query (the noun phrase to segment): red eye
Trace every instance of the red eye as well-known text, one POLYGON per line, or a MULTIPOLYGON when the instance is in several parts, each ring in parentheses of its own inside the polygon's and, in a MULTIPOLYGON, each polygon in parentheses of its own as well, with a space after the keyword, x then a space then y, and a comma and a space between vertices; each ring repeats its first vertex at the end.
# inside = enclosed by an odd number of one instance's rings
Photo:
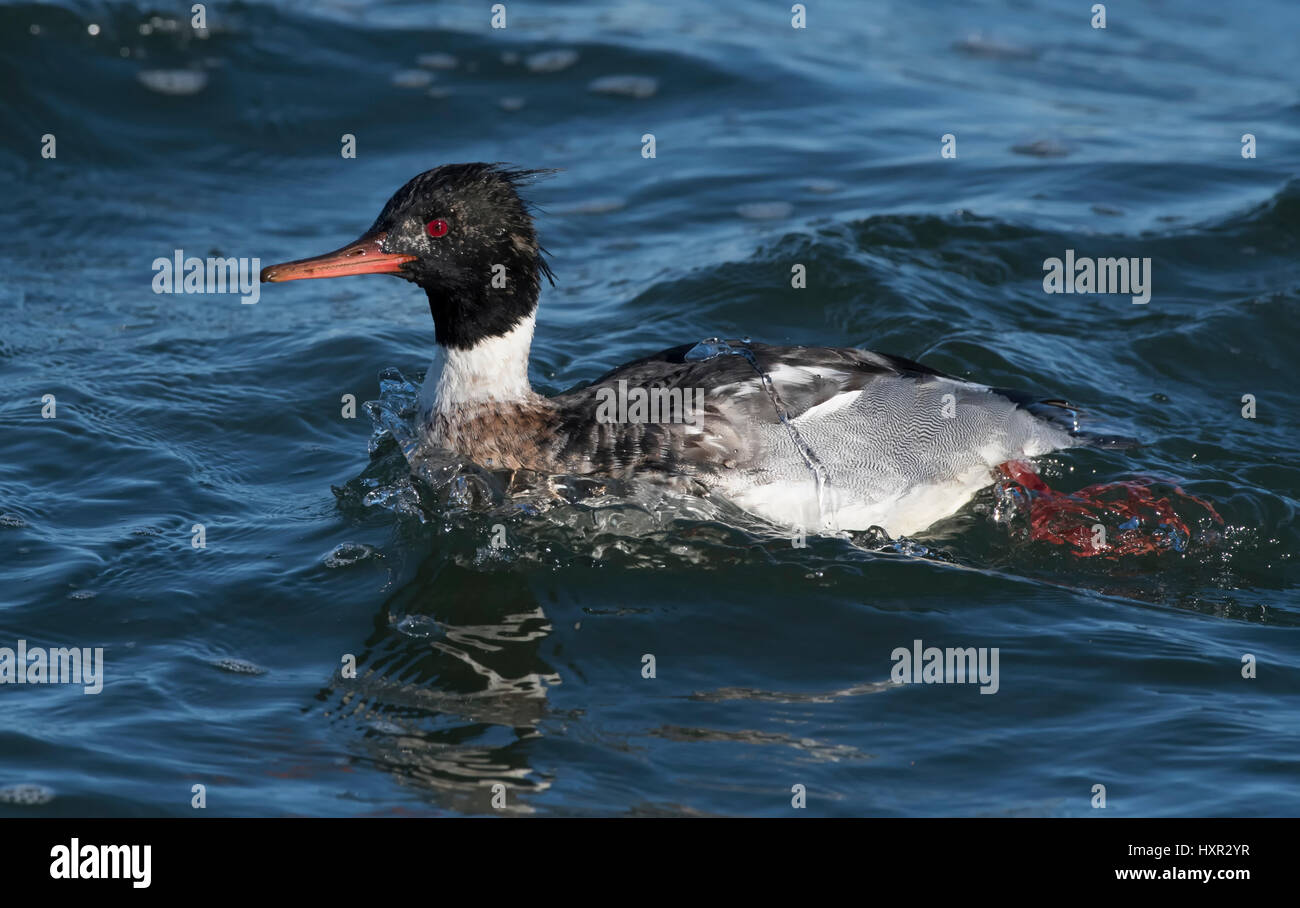
POLYGON ((441 237, 447 234, 449 227, 448 223, 444 220, 440 219, 436 219, 427 223, 426 230, 431 237, 441 237))

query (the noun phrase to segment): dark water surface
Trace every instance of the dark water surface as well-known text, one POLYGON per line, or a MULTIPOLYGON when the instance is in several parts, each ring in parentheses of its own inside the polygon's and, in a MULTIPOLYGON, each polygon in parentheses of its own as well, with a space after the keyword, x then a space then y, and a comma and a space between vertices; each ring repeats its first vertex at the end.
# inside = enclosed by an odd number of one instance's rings
POLYGON ((510 3, 506 30, 491 29, 487 4, 209 3, 206 37, 189 28, 187 4, 0 5, 0 234, 0 645, 104 647, 104 690, 0 685, 0 814, 190 814, 191 785, 206 784, 209 814, 488 814, 497 782, 514 813, 790 815, 795 784, 815 814, 1094 815, 1093 786, 1106 786, 1106 815, 1300 813, 1300 598, 1297 594, 1297 318, 1300 314, 1300 101, 1295 68, 1296 3, 1112 3, 1106 30, 1090 28, 1086 2, 811 3, 807 30, 792 30, 785 3, 510 3), (685 515, 599 498, 551 508, 493 499, 471 471, 417 491, 394 442, 374 432, 364 401, 389 428, 434 349, 424 296, 406 283, 374 277, 265 287, 256 306, 231 295, 155 295, 151 262, 174 251, 278 261, 335 248, 358 235, 403 180, 438 163, 475 159, 564 169, 532 190, 559 284, 544 292, 531 378, 551 394, 657 349, 714 335, 887 350, 978 381, 1070 398, 1100 427, 1143 439, 1137 451, 1071 451, 1042 459, 1042 475, 1058 489, 1156 475, 1215 505, 1225 525, 1202 525, 1183 553, 1087 560, 1025 537, 993 490, 923 536, 887 544, 822 537, 801 550, 720 509, 685 515), (1043 261, 1065 253, 1152 258, 1153 298, 1043 293, 1043 261), (1000 689, 987 697, 971 685, 890 685, 893 649, 924 645, 999 648, 1000 689), (790 289, 794 262, 808 266, 808 289, 790 289), (940 158, 940 136, 956 135, 958 158, 940 158), (342 134, 356 136, 357 158, 339 156, 342 134), (1242 158, 1242 134, 1256 136, 1258 157, 1242 158), (40 157, 44 134, 56 136, 57 158, 40 157), (357 396, 357 419, 340 415, 345 394, 357 396))

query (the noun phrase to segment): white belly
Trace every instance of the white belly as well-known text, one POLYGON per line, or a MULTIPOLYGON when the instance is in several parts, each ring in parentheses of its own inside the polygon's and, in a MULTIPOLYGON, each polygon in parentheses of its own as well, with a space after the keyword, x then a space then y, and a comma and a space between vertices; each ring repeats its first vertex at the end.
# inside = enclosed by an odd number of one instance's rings
POLYGON ((892 536, 912 535, 957 512, 981 489, 994 482, 994 467, 1008 460, 1031 458, 1075 443, 1066 431, 1042 422, 1007 399, 980 386, 936 378, 925 382, 897 380, 872 383, 864 391, 841 394, 793 419, 792 425, 768 424, 753 427, 760 452, 749 465, 720 477, 718 491, 742 508, 781 525, 816 533, 862 530, 878 525, 892 536), (819 491, 806 455, 811 451, 826 478, 819 491))
POLYGON ((816 534, 866 530, 876 525, 894 537, 912 535, 957 512, 981 489, 993 482, 994 476, 988 468, 982 466, 961 477, 947 482, 915 486, 901 493, 869 501, 859 497, 851 491, 837 488, 832 484, 824 487, 820 499, 813 480, 786 480, 724 492, 727 498, 743 509, 780 525, 816 534))

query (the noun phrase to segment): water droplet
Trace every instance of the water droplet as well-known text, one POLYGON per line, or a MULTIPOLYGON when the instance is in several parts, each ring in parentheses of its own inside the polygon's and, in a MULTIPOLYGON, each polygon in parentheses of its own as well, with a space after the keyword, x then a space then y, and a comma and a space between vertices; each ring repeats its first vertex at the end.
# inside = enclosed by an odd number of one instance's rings
POLYGON ((382 553, 370 545, 355 543, 341 543, 322 559, 323 564, 329 568, 337 568, 349 566, 365 560, 374 559, 378 560, 383 558, 382 553))
POLYGON ((559 49, 535 53, 526 58, 525 62, 530 72, 543 73, 557 72, 570 67, 578 61, 579 57, 578 52, 568 49, 559 49))
POLYGON ((652 77, 629 75, 613 75, 599 78, 592 81, 588 86, 588 90, 595 93, 644 99, 653 96, 658 91, 658 80, 652 77))
POLYGON ((455 56, 444 53, 419 54, 416 61, 418 66, 429 69, 440 70, 448 70, 456 68, 458 64, 458 60, 455 56))
POLYGON ((54 799, 55 795, 53 791, 46 786, 31 784, 19 784, 0 789, 0 803, 27 806, 38 806, 48 803, 54 799))
POLYGON ((259 675, 268 673, 266 669, 248 661, 230 658, 219 659, 209 663, 219 669, 236 674, 259 675))
POLYGON ((397 87, 414 89, 427 87, 433 80, 432 74, 418 69, 409 69, 396 72, 391 77, 392 84, 397 87))
POLYGON ((208 75, 200 70, 145 70, 137 73, 137 79, 143 86, 152 91, 169 96, 184 96, 196 94, 205 88, 208 82, 208 75))

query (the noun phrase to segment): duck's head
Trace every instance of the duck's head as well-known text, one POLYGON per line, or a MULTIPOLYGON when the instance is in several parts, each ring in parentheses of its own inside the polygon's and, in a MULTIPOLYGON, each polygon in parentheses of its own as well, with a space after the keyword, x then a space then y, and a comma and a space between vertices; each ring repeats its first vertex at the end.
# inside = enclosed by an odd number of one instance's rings
POLYGON ((471 349, 483 340, 505 335, 535 313, 542 276, 553 279, 537 240, 529 208, 519 194, 520 185, 552 171, 511 169, 494 163, 446 164, 415 176, 391 197, 372 226, 360 238, 333 252, 263 268, 260 276, 263 283, 364 274, 391 274, 416 283, 427 292, 439 344, 449 349, 471 349))

